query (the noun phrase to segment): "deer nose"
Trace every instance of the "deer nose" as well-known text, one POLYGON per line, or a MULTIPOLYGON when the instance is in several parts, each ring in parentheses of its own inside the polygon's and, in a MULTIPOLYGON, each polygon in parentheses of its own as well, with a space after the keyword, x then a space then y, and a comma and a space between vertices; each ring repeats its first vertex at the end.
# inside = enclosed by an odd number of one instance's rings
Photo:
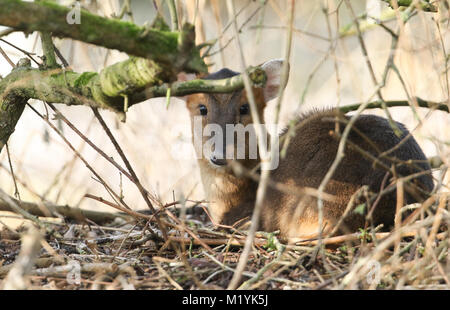
POLYGON ((227 164, 227 163, 226 159, 220 159, 215 156, 217 155, 213 155, 210 157, 210 161, 214 164, 219 166, 223 166, 227 164))

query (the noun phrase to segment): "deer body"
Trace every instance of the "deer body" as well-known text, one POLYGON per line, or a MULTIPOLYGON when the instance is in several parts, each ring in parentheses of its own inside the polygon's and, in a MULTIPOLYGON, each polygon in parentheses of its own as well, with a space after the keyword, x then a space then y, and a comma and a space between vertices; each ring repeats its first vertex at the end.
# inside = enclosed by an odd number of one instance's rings
MULTIPOLYGON (((412 136, 408 137, 409 132, 402 124, 396 123, 402 134, 398 138, 386 119, 370 115, 362 115, 357 120, 348 137, 343 158, 323 191, 334 196, 333 200, 323 201, 323 231, 331 231, 343 215, 351 200, 353 207, 366 202, 366 214, 373 203, 369 203, 357 193, 365 185, 370 192, 378 193, 390 184, 393 173, 403 177, 430 169, 425 156, 412 136), (413 161, 410 165, 400 163, 409 160, 413 161), (394 148, 383 157, 379 155, 394 148)), ((317 189, 334 161, 336 156, 341 135, 350 117, 343 114, 337 110, 313 111, 297 118, 294 133, 287 148, 286 156, 279 161, 279 166, 270 173, 271 181, 292 189, 311 188, 317 189)), ((228 146, 224 139, 224 144, 199 157, 198 161, 202 180, 207 198, 211 203, 210 214, 215 222, 230 225, 244 218, 251 217, 255 202, 258 183, 252 179, 245 176, 237 176, 230 167, 229 162, 224 155, 228 146)), ((287 238, 306 238, 316 236, 319 230, 317 199, 314 195, 286 193, 272 187, 268 187, 261 214, 259 228, 268 231, 280 230, 281 236, 287 238)), ((223 128, 228 124, 239 124, 246 125, 252 123, 244 90, 231 94, 210 95, 204 94, 192 95, 187 98, 187 105, 193 120, 195 115, 202 118, 204 125, 214 123, 223 128)), ((268 76, 268 80, 264 89, 253 88, 261 120, 265 103, 278 93, 280 61, 272 61, 263 65, 268 76)), ((386 229, 393 224, 396 207, 395 189, 389 193, 381 196, 375 203, 371 219, 375 225, 384 224, 386 229)), ((416 192, 406 193, 404 200, 409 203, 419 200, 423 193, 431 191, 434 185, 430 174, 422 173, 413 179, 416 192)), ((364 226, 366 216, 348 211, 339 230, 348 232, 364 226)), ((246 159, 236 159, 245 168, 252 169, 259 163, 259 159, 246 159)), ((219 79, 238 74, 226 69, 213 74, 206 78, 219 79)), ((206 142, 205 136, 202 141, 206 142)))

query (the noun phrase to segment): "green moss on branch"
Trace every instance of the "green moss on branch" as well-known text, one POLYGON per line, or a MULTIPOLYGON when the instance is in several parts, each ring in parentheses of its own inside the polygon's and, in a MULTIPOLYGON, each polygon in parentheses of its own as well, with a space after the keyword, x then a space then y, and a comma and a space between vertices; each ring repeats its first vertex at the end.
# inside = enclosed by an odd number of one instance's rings
POLYGON ((29 33, 34 31, 51 32, 53 36, 69 38, 125 52, 129 54, 150 59, 157 62, 167 70, 172 71, 174 77, 177 71, 198 72, 207 72, 207 67, 200 57, 198 49, 192 44, 188 53, 179 49, 179 36, 187 36, 178 32, 172 32, 154 29, 146 29, 129 22, 101 17, 82 9, 80 11, 80 23, 68 23, 67 19, 73 12, 71 8, 61 6, 49 1, 29 2, 14 0, 0 0, 0 25, 6 26, 29 33), (180 63, 180 54, 185 62, 180 63), (174 68, 175 62, 179 66, 174 68))
POLYGON ((87 105, 117 111, 123 111, 123 95, 129 95, 150 86, 159 85, 166 79, 166 72, 157 64, 153 61, 141 58, 132 57, 127 60, 115 64, 106 68, 99 73, 87 72, 80 74, 62 69, 44 70, 36 69, 29 66, 16 70, 0 81, 0 103, 12 97, 15 101, 18 98, 32 98, 54 103, 63 103, 69 105, 87 105))
MULTIPOLYGON (((148 88, 131 96, 131 104, 137 103, 155 97, 165 97, 169 88, 170 90, 171 96, 183 96, 195 93, 227 93, 243 89, 244 85, 242 75, 237 75, 230 78, 218 80, 205 80, 199 79, 180 82, 175 82, 171 84, 165 84, 148 88)), ((258 87, 262 87, 265 85, 267 78, 265 71, 259 67, 249 67, 248 72, 249 76, 254 86, 258 87)))

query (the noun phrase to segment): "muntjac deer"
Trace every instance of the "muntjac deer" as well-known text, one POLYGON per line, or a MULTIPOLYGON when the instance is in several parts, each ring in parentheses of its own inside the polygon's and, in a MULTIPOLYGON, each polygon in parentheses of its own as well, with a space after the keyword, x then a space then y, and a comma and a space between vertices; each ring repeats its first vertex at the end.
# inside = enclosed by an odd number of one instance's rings
MULTIPOLYGON (((367 212, 371 214, 371 220, 374 225, 384 224, 386 230, 393 224, 396 211, 396 200, 395 179, 416 174, 405 184, 411 187, 405 191, 404 202, 411 203, 420 200, 433 189, 433 181, 430 172, 430 167, 422 150, 403 124, 396 123, 402 134, 398 137, 386 119, 371 115, 361 115, 354 124, 346 142, 344 156, 325 188, 324 192, 333 195, 334 199, 323 201, 323 232, 331 232, 345 212, 345 218, 340 223, 338 232, 353 232, 365 225, 367 212), (377 196, 369 202, 364 199, 365 195, 356 193, 364 186, 372 193, 380 193, 391 184, 394 189, 377 196), (364 214, 346 210, 350 200, 353 208, 365 202, 364 214)), ((279 166, 270 173, 271 181, 298 190, 298 194, 268 187, 258 228, 268 231, 280 230, 282 238, 309 238, 317 235, 319 226, 317 196, 300 193, 302 188, 318 188, 336 157, 340 138, 350 117, 335 109, 313 111, 298 117, 284 157, 280 157, 279 166)), ((252 216, 258 184, 253 178, 234 174, 227 156, 230 146, 225 133, 227 125, 241 124, 245 126, 252 123, 246 92, 242 90, 233 93, 213 94, 196 94, 187 96, 186 101, 192 122, 193 139, 199 139, 204 147, 210 138, 202 132, 209 125, 214 125, 223 131, 222 142, 207 148, 196 148, 202 181, 207 198, 210 202, 209 211, 214 222, 231 225, 244 218, 252 216), (202 133, 195 132, 195 119, 200 119, 202 133)), ((282 60, 271 60, 262 65, 268 80, 263 88, 252 87, 261 120, 267 102, 276 97, 279 91, 282 60)), ((233 159, 250 170, 260 164, 259 156, 248 158, 249 141, 245 140, 246 157, 242 159, 233 159)), ((228 69, 222 69, 203 78, 209 80, 228 78, 240 74, 228 69)))

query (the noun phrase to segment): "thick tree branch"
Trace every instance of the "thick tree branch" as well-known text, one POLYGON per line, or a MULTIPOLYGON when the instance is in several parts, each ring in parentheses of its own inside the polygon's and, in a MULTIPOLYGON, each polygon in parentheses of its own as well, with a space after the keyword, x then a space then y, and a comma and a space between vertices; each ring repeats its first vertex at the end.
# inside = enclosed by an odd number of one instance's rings
POLYGON ((105 68, 99 73, 92 72, 78 73, 61 69, 43 70, 32 68, 30 64, 24 63, 19 68, 14 70, 0 82, 0 104, 6 100, 10 103, 15 102, 18 98, 37 99, 53 103, 63 103, 69 105, 88 105, 101 108, 107 108, 117 111, 123 111, 123 95, 131 94, 148 86, 158 85, 167 79, 165 71, 153 61, 141 58, 133 57, 105 68))
POLYGON ((198 48, 194 46, 194 42, 189 40, 180 40, 180 37, 189 36, 193 29, 184 27, 182 32, 172 32, 148 28, 139 27, 132 23, 98 16, 81 9, 80 14, 80 23, 68 23, 68 16, 76 13, 70 8, 64 7, 48 1, 26 2, 15 0, 0 0, 0 24, 28 33, 38 31, 52 33, 52 36, 69 38, 105 47, 122 51, 128 54, 142 57, 156 61, 167 70, 173 70, 172 75, 176 75, 177 71, 196 72, 207 72, 207 68, 199 54, 198 48), (174 63, 178 66, 174 69, 174 63))
MULTIPOLYGON (((41 204, 29 202, 24 202, 10 197, 11 201, 17 204, 22 209, 32 215, 39 217, 62 217, 80 222, 82 222, 86 219, 88 219, 99 224, 113 221, 115 218, 119 217, 127 220, 131 220, 131 216, 120 213, 103 212, 81 209, 72 207, 65 205, 56 205, 46 202, 41 204)), ((5 211, 18 213, 14 207, 4 199, 0 199, 0 211, 5 211)))
MULTIPOLYGON (((14 131, 17 123, 23 111, 28 98, 20 96, 16 96, 12 93, 8 95, 7 88, 8 84, 4 82, 7 78, 0 80, 0 147, 0 151, 7 142, 10 136, 14 131)), ((14 68, 12 72, 8 77, 11 77, 12 81, 16 77, 27 67, 31 66, 29 59, 24 59, 19 62, 18 66, 14 68)))

